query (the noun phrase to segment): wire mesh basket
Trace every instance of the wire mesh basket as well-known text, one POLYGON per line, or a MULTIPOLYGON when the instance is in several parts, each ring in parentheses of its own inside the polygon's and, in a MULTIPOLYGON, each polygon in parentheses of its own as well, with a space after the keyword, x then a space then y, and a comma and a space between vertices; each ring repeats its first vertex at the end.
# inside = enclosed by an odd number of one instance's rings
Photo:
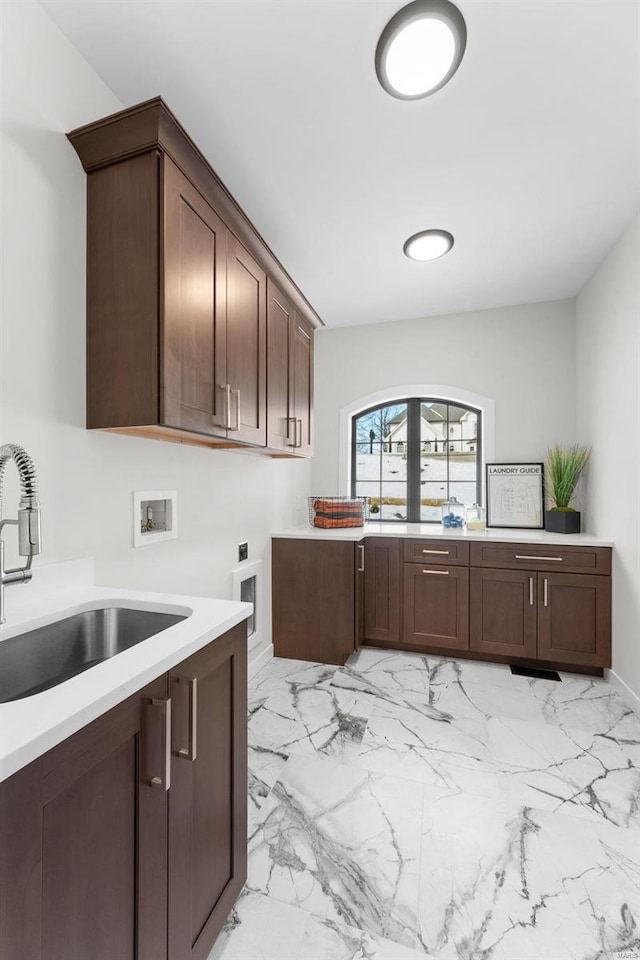
POLYGON ((312 526, 326 529, 352 527, 362 527, 369 514, 369 499, 365 497, 309 497, 309 521, 312 526))

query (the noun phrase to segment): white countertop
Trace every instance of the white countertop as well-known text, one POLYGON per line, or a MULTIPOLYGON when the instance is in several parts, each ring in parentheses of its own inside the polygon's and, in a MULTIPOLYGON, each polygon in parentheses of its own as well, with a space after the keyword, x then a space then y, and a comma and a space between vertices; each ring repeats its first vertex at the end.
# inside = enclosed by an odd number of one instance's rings
POLYGON ((117 606, 187 615, 187 619, 51 689, 24 699, 0 704, 0 781, 5 779, 248 617, 253 606, 248 603, 93 586, 81 560, 66 579, 59 574, 75 564, 56 564, 57 571, 44 567, 35 569, 32 584, 11 586, 6 590, 8 621, 0 630, 0 642, 13 636, 82 611, 108 606, 117 606))
POLYGON ((363 527, 327 529, 313 527, 309 524, 287 529, 273 534, 273 538, 326 540, 333 541, 358 541, 367 536, 405 538, 422 538, 475 541, 519 542, 544 545, 559 544, 566 546, 594 546, 613 547, 613 542, 584 533, 573 535, 565 535, 552 533, 542 530, 491 528, 484 531, 473 531, 445 529, 439 524, 424 524, 367 522, 363 527))

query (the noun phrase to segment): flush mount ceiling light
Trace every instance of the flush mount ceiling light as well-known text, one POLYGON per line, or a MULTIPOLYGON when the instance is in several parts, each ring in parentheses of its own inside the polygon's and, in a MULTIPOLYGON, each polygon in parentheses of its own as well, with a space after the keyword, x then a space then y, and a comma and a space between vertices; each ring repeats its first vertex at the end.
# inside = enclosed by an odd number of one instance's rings
POLYGON ((466 43, 466 26, 463 16, 455 5, 447 0, 415 0, 399 10, 387 24, 382 33, 376 49, 375 62, 377 76, 384 89, 394 97, 410 100, 425 97, 435 92, 445 85, 457 70, 464 54, 466 43))
POLYGON ((443 230, 433 229, 419 232, 411 236, 404 244, 403 251, 408 258, 418 261, 428 261, 440 258, 450 251, 454 243, 453 235, 443 230))

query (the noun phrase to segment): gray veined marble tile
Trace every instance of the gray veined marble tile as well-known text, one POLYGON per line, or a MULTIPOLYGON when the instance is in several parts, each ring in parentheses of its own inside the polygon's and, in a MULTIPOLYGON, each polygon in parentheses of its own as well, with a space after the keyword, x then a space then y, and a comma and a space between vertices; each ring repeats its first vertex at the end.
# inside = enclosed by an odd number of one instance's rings
POLYGON ((289 905, 245 890, 237 900, 207 960, 300 960, 305 932, 309 921, 308 914, 289 905))
POLYGON ((261 808, 280 774, 287 760, 287 754, 269 748, 250 745, 248 751, 248 830, 250 836, 261 808))
POLYGON ((266 700, 258 711, 251 716, 248 731, 249 745, 255 750, 269 751, 286 756, 293 754, 312 754, 319 753, 341 759, 356 755, 366 727, 368 716, 373 706, 372 698, 362 694, 358 695, 330 686, 299 687, 294 685, 289 689, 275 693, 266 700))
POLYGON ((248 886, 253 890, 304 909, 322 919, 351 926, 378 937, 413 948, 421 947, 417 935, 417 885, 423 786, 389 777, 373 775, 359 768, 324 759, 295 756, 291 758, 263 807, 261 823, 250 843, 248 886))
POLYGON ((460 796, 444 805, 425 801, 419 904, 420 928, 425 948, 444 960, 511 960, 523 958, 565 960, 593 960, 612 956, 612 951, 638 947, 638 867, 619 849, 632 841, 630 833, 606 824, 596 827, 579 820, 517 806, 496 806, 490 801, 460 796))
POLYGON ((426 954, 334 921, 323 921, 298 908, 246 890, 238 900, 207 960, 431 960, 426 954))
POLYGON ((486 720, 498 716, 502 716, 540 722, 544 720, 542 708, 539 700, 529 688, 516 683, 510 684, 494 685, 489 682, 480 682, 472 680, 458 680, 447 684, 433 685, 430 690, 429 703, 435 708, 456 718, 486 720))
POLYGON ((350 657, 345 666, 337 670, 332 680, 332 684, 348 690, 363 692, 377 696, 399 695, 408 700, 414 696, 420 699, 428 698, 430 679, 430 671, 428 657, 415 654, 370 648, 363 648, 350 657))
POLYGON ((514 686, 511 682, 513 677, 508 667, 500 664, 484 663, 469 660, 422 655, 399 651, 392 651, 369 648, 363 648, 348 660, 344 667, 337 670, 332 681, 334 685, 353 690, 358 690, 382 697, 394 695, 405 700, 416 700, 433 699, 433 689, 461 683, 484 683, 494 686, 514 686))
POLYGON ((355 928, 327 920, 321 920, 311 917, 306 930, 301 950, 300 960, 435 960, 420 950, 415 950, 355 928))
POLYGON ((381 747, 398 750, 406 755, 403 745, 418 748, 421 759, 449 763, 469 769, 481 769, 489 771, 493 769, 492 752, 488 743, 487 724, 485 720, 463 718, 459 719, 451 713, 425 702, 378 699, 369 719, 360 754, 370 754, 381 747))
POLYGON ((284 692, 293 693, 298 690, 310 689, 319 686, 328 686, 337 669, 335 665, 319 664, 311 662, 278 658, 272 658, 248 683, 249 705, 259 706, 271 695, 284 692))
POLYGON ((497 772, 508 774, 507 787, 512 797, 519 803, 576 817, 609 822, 626 828, 640 825, 640 744, 636 739, 618 740, 607 734, 595 734, 579 729, 500 718, 488 721, 489 736, 494 753, 497 772))
POLYGON ((624 701, 613 686, 603 679, 563 675, 562 682, 557 682, 523 678, 517 678, 529 691, 539 704, 542 715, 546 722, 557 725, 583 729, 595 733, 606 733, 615 738, 640 740, 640 717, 624 701))

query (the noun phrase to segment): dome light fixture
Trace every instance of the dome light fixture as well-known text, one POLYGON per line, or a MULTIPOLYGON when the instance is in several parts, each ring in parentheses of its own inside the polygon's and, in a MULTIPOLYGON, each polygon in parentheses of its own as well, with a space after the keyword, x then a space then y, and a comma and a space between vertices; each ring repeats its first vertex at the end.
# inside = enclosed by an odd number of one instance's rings
POLYGON ((408 258, 423 262, 437 259, 447 254, 453 246, 455 240, 450 232, 438 229, 430 229, 415 234, 408 238, 403 247, 403 251, 408 258))
POLYGON ((463 57, 466 45, 466 26, 464 18, 456 6, 448 0, 414 0, 397 12, 386 25, 381 35, 376 49, 375 60, 376 73, 383 88, 391 95, 400 99, 411 100, 426 97, 443 87, 457 70, 463 57))

